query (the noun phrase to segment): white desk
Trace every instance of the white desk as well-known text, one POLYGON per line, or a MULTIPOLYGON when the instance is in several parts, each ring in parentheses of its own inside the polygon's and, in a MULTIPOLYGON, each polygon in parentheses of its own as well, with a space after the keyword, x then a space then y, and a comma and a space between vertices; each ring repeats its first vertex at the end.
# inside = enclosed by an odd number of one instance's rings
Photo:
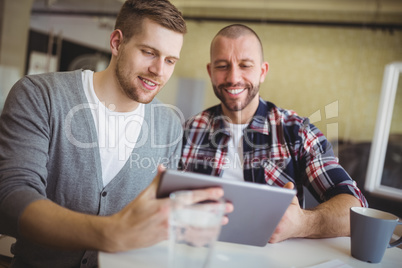
MULTIPOLYGON (((257 247, 227 243, 219 242, 216 245, 214 258, 211 264, 211 268, 223 268, 228 267, 232 268, 287 267, 309 267, 337 259, 350 266, 355 268, 364 267, 388 267, 393 268, 398 267, 402 267, 402 249, 398 248, 387 249, 381 264, 372 264, 360 261, 354 258, 350 254, 350 237, 338 237, 340 238, 322 239, 293 239, 275 244, 268 244, 264 247, 257 247)), ((122 268, 128 267, 155 268, 167 267, 168 251, 167 246, 167 242, 162 242, 152 247, 148 248, 113 254, 99 252, 99 262, 100 268, 113 268, 117 267, 122 268)))

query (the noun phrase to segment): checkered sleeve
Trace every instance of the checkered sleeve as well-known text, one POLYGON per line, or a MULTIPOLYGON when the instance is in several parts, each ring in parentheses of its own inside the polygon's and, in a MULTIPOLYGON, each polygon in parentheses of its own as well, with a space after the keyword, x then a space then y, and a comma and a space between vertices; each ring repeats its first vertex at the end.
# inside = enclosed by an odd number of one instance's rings
POLYGON ((307 118, 305 120, 299 134, 302 138, 303 142, 302 151, 302 155, 306 164, 306 168, 307 182, 305 182, 306 186, 315 193, 315 194, 320 200, 325 201, 336 195, 344 193, 353 195, 358 199, 363 207, 367 207, 368 205, 367 201, 356 184, 356 183, 342 167, 339 163, 338 158, 334 155, 331 144, 319 130, 313 125, 309 123, 307 118))

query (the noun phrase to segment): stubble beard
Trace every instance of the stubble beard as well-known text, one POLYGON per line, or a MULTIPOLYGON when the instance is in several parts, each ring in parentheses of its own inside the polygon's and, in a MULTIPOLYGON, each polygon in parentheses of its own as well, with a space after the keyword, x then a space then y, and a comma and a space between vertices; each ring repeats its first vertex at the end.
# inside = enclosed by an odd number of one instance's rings
MULTIPOLYGON (((234 112, 238 111, 242 111, 254 98, 257 94, 258 94, 260 85, 259 84, 255 85, 251 84, 247 85, 241 85, 241 87, 244 87, 247 92, 247 96, 244 102, 239 101, 227 100, 222 92, 226 90, 224 89, 233 85, 226 84, 222 84, 224 85, 218 85, 220 86, 213 85, 214 92, 217 97, 226 108, 227 109, 234 112)), ((234 85, 237 86, 239 85, 234 85)))
MULTIPOLYGON (((155 94, 146 94, 145 90, 142 89, 134 85, 133 84, 132 75, 129 73, 124 72, 124 68, 122 60, 118 59, 117 62, 115 72, 118 81, 120 85, 122 91, 127 97, 136 102, 142 103, 146 104, 151 102, 156 95, 157 93, 157 90, 155 94), (143 96, 138 93, 143 92, 144 92, 143 96)), ((140 79, 136 77, 135 77, 134 79, 140 79)))

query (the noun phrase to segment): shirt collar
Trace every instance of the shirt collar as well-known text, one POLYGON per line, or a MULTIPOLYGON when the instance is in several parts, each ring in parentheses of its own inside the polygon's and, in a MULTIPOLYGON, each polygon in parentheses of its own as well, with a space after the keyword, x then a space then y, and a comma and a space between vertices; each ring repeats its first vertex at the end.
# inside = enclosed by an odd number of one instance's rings
POLYGON ((259 104, 256 112, 253 117, 253 118, 248 127, 248 128, 253 129, 253 130, 262 134, 267 135, 269 134, 270 127, 268 119, 269 110, 273 107, 270 107, 270 103, 265 102, 260 96, 259 100, 259 104))
POLYGON ((210 131, 210 136, 209 134, 210 139, 215 135, 219 134, 218 133, 230 136, 230 130, 225 123, 225 115, 223 115, 221 104, 216 106, 216 109, 214 113, 212 113, 212 119, 210 131))
MULTIPOLYGON (((268 119, 268 115, 269 111, 272 107, 270 107, 270 103, 265 102, 260 96, 259 100, 259 104, 256 112, 254 115, 252 120, 247 128, 255 131, 268 136, 270 127, 268 119)), ((225 123, 225 117, 223 114, 221 105, 216 105, 216 109, 214 114, 212 114, 212 119, 210 131, 211 137, 219 133, 230 136, 230 130, 225 123)))

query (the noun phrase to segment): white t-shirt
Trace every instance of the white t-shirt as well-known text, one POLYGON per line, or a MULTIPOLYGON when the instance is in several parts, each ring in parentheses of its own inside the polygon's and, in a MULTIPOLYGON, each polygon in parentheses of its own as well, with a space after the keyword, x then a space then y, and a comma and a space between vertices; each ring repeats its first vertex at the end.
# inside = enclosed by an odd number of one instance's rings
POLYGON ((243 168, 243 131, 249 124, 233 124, 225 121, 226 125, 230 128, 231 137, 228 143, 228 151, 225 165, 223 167, 223 174, 221 178, 231 180, 244 181, 243 168))
POLYGON ((99 100, 94 90, 93 81, 93 71, 87 70, 83 70, 82 75, 83 85, 86 96, 90 105, 91 111, 94 119, 98 137, 100 156, 101 160, 103 184, 105 186, 115 177, 125 164, 129 157, 137 141, 140 132, 144 117, 144 105, 140 104, 134 111, 124 113, 112 111, 115 107, 111 104, 107 108, 104 103, 99 100))

